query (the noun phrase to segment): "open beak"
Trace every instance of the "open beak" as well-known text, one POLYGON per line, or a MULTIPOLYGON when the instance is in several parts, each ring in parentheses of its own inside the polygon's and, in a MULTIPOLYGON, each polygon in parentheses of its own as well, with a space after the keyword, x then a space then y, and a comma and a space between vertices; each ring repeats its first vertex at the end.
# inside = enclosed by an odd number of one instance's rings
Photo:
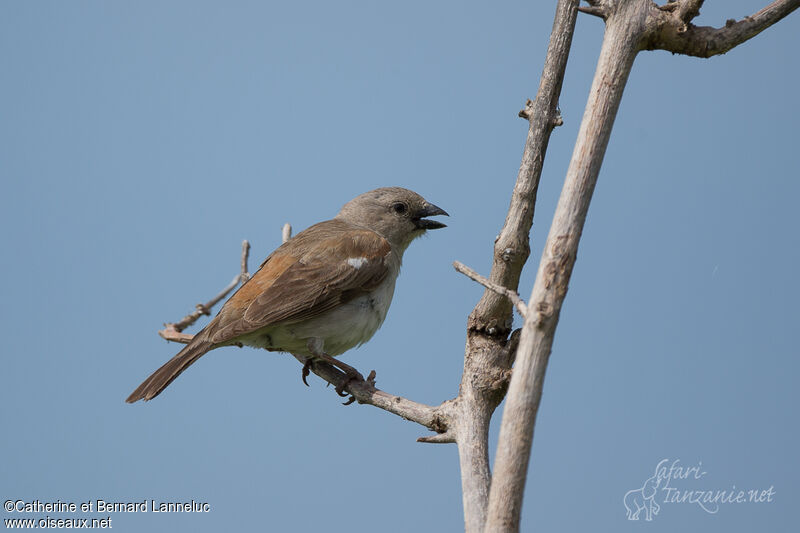
POLYGON ((426 203, 421 209, 416 212, 413 221, 418 229, 428 230, 431 229, 437 229, 446 227, 445 224, 435 220, 430 220, 423 218, 438 215, 450 216, 447 212, 435 205, 426 203))

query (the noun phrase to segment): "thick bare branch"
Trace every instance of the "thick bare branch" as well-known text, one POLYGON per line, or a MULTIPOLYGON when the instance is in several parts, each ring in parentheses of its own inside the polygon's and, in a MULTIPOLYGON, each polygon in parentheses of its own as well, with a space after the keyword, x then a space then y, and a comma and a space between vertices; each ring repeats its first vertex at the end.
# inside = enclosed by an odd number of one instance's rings
MULTIPOLYGON (((606 29, 597 69, 562 192, 545 246, 530 300, 502 421, 485 531, 514 532, 518 530, 535 420, 541 398, 544 377, 561 308, 566 294, 587 212, 628 75, 639 50, 656 47, 659 37, 671 31, 673 40, 683 32, 684 50, 670 50, 697 54, 698 48, 686 45, 706 31, 687 24, 682 18, 694 16, 702 3, 689 0, 663 10, 648 0, 608 0, 591 4, 606 9, 606 29)), ((726 30, 714 30, 713 36, 705 35, 702 52, 708 55, 724 52, 756 34, 795 9, 800 0, 780 0, 740 23, 730 23, 726 30)))
MULTIPOLYGON (((516 343, 515 335, 508 339, 512 321, 512 305, 506 295, 487 289, 469 317, 464 367, 458 396, 453 404, 455 437, 458 447, 462 481, 462 493, 466 532, 471 533, 484 531, 491 475, 489 466, 488 435, 491 416, 505 395, 514 352, 507 349, 516 343)), ((539 180, 550 135, 554 127, 561 122, 558 101, 573 35, 579 0, 558 0, 546 58, 536 98, 532 105, 527 105, 523 115, 529 119, 529 128, 522 160, 504 226, 495 242, 492 268, 489 279, 492 284, 516 291, 521 272, 530 252, 529 238, 539 180)))
POLYGON ((589 204, 625 85, 639 47, 639 38, 645 31, 645 17, 636 15, 636 10, 647 7, 649 0, 630 0, 616 5, 616 10, 610 12, 597 69, 569 168, 547 240, 528 307, 529 311, 523 329, 502 421, 492 482, 485 532, 515 532, 519 530, 522 500, 527 475, 535 421, 541 396, 545 372, 559 315, 568 286, 589 204))
MULTIPOLYGON (((687 16, 691 14, 691 10, 686 12, 686 16, 681 17, 680 7, 674 14, 655 9, 651 10, 650 17, 653 28, 643 47, 648 50, 661 49, 674 53, 706 58, 725 53, 740 44, 748 40, 785 17, 800 6, 800 0, 776 0, 756 13, 739 21, 729 19, 724 27, 718 28, 688 24, 687 16)), ((693 5, 699 2, 686 2, 693 5)))

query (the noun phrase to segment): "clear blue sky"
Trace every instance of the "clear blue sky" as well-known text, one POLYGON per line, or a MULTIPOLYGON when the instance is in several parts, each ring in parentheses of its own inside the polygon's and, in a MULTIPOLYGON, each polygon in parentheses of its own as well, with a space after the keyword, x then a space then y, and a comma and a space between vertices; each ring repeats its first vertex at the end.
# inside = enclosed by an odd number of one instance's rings
MULTIPOLYGON (((0 494, 3 500, 208 501, 212 511, 204 514, 114 514, 113 531, 459 531, 463 527, 457 454, 454 446, 415 444, 422 429, 369 406, 346 406, 316 377, 303 387, 298 362, 282 354, 227 348, 210 353, 153 402, 128 406, 123 400, 139 382, 178 350, 155 335, 163 322, 177 320, 228 282, 238 269, 241 239, 253 242, 252 268, 277 245, 286 220, 298 230, 334 215, 350 197, 382 185, 411 187, 450 212, 449 227, 415 243, 407 254, 388 321, 371 342, 342 358, 363 371, 377 370, 379 387, 431 405, 454 396, 460 378, 466 318, 482 291, 450 267, 455 258, 487 274, 493 239, 501 227, 522 152, 527 125, 515 114, 537 89, 555 2, 295 2, 3 2, 0 8, 0 199, 2 291, 0 494)), ((637 59, 608 148, 554 346, 537 428, 523 518, 523 531, 794 531, 798 498, 798 275, 798 156, 800 15, 796 14, 725 56, 706 61, 650 51, 637 59), (663 457, 703 467, 707 476, 675 487, 697 490, 775 487, 772 503, 726 505, 713 515, 692 504, 661 504, 661 512, 649 525, 626 521, 622 496, 643 484, 663 457)), ((561 103, 565 122, 550 142, 533 230, 533 253, 520 290, 527 297, 576 134, 602 36, 601 20, 580 16, 561 103)), ((767 0, 707 1, 700 22, 713 25, 757 11, 767 0)), ((47 515, 4 512, 3 518, 47 515)))

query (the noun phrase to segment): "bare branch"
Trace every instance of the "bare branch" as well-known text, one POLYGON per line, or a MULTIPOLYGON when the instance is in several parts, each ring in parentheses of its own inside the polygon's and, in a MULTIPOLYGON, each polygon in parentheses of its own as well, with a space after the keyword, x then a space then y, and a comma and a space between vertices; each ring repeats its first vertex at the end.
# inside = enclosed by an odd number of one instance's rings
POLYGON ((717 28, 687 24, 695 4, 703 4, 696 1, 685 1, 690 5, 681 17, 684 2, 675 13, 665 13, 661 11, 650 12, 654 27, 644 45, 645 50, 661 49, 674 53, 706 58, 725 53, 740 44, 748 40, 785 17, 800 6, 800 0, 776 0, 756 13, 739 21, 729 20, 724 27, 717 28))
POLYGON ((455 443, 456 439, 454 432, 449 429, 446 432, 430 436, 425 436, 417 438, 417 442, 424 443, 436 443, 440 444, 455 443))
POLYGON ((599 6, 580 6, 576 9, 581 12, 587 14, 601 18, 606 19, 606 11, 603 7, 599 6))
POLYGON ((589 2, 594 7, 606 7, 606 29, 593 84, 563 188, 538 270, 518 351, 501 426, 485 531, 518 531, 523 493, 527 474, 535 421, 541 397, 545 373, 561 308, 566 294, 587 212, 625 85, 636 55, 640 49, 664 48, 676 52, 707 56, 726 51, 756 34, 797 8, 800 0, 780 0, 741 22, 731 22, 722 30, 696 28, 685 21, 696 15, 703 2, 687 0, 658 7, 650 0, 628 0, 613 2, 589 2))
POLYGON ((248 268, 247 264, 249 255, 250 245, 246 239, 242 244, 241 271, 237 276, 233 278, 229 284, 213 298, 204 304, 200 303, 196 305, 196 310, 186 316, 176 323, 165 323, 163 330, 158 331, 159 335, 166 340, 183 343, 188 343, 193 336, 180 333, 198 320, 200 316, 206 315, 210 315, 213 307, 223 299, 240 283, 244 283, 249 277, 248 268))
POLYGON ((454 261, 453 264, 455 270, 465 275, 488 289, 493 291, 498 294, 508 297, 523 318, 527 315, 527 309, 526 305, 522 300, 516 291, 511 290, 494 283, 479 274, 459 261, 454 261))
MULTIPOLYGON (((508 375, 513 359, 507 348, 515 339, 508 339, 512 323, 512 304, 508 297, 488 288, 469 316, 464 368, 458 396, 453 405, 455 430, 462 480, 462 493, 466 532, 471 533, 483 531, 486 520, 491 476, 489 465, 488 436, 491 416, 507 392, 508 375)), ((523 114, 529 118, 529 127, 524 152, 504 225, 495 242, 492 267, 489 279, 493 284, 513 291, 517 289, 522 269, 530 253, 529 237, 540 176, 551 132, 561 120, 558 103, 575 25, 579 0, 558 0, 545 62, 536 98, 523 114)))
MULTIPOLYGON (((517 290, 522 269, 530 253, 529 235, 533 217, 536 197, 544 159, 552 130, 559 121, 558 102, 571 43, 579 0, 562 0, 558 2, 546 59, 536 99, 521 112, 521 116, 529 118, 530 125, 523 155, 505 223, 495 243, 493 262, 489 278, 494 284, 517 290)), ((493 335, 505 337, 510 331, 512 314, 509 300, 488 289, 469 317, 469 328, 483 332, 493 331, 493 335)))
POLYGON ((250 249, 250 245, 248 241, 244 240, 242 244, 242 255, 241 262, 240 281, 243 285, 250 277, 248 270, 248 262, 250 249))
MULTIPOLYGON (((447 402, 437 407, 422 404, 379 390, 372 385, 369 380, 361 381, 348 381, 348 376, 340 370, 325 362, 312 359, 310 369, 315 374, 332 385, 337 386, 347 383, 343 388, 352 395, 359 404, 371 405, 397 415, 407 420, 420 424, 437 433, 445 433, 448 428, 449 415, 446 408, 447 402)), ((308 358, 302 355, 291 354, 299 361, 305 364, 308 358)))
POLYGON ((566 294, 588 208, 625 85, 639 47, 640 37, 645 31, 646 16, 640 16, 651 0, 630 0, 615 4, 615 10, 610 12, 596 72, 561 195, 541 259, 520 341, 502 420, 489 501, 485 532, 519 532, 523 492, 527 476, 535 421, 541 397, 545 373, 561 308, 566 294))
POLYGON ((705 0, 678 0, 677 5, 677 9, 675 10, 675 14, 679 19, 688 24, 692 20, 700 14, 700 10, 705 0))
POLYGON ((165 324, 165 328, 158 331, 159 336, 163 338, 168 341, 181 343, 184 344, 188 344, 194 336, 190 334, 186 334, 179 331, 175 329, 174 324, 165 324))

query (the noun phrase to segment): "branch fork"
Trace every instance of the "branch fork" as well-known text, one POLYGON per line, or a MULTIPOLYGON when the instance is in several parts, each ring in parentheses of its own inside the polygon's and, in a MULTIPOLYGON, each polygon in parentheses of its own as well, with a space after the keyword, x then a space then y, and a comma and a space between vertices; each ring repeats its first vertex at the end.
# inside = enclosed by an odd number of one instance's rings
POLYGON ((504 296, 510 300, 519 314, 526 319, 528 308, 517 292, 497 284, 482 276, 469 267, 458 261, 454 261, 453 264, 455 270, 480 284, 486 288, 499 295, 504 296))
MULTIPOLYGON (((658 5, 650 1, 645 7, 647 22, 645 30, 641 35, 642 49, 651 50, 659 49, 679 54, 706 58, 725 53, 745 41, 751 38, 789 14, 800 6, 800 0, 776 0, 759 11, 738 21, 734 19, 727 20, 724 26, 717 28, 706 26, 695 26, 692 22, 700 13, 705 0, 670 0, 666 4, 658 5)), ((589 6, 579 6, 578 11, 607 20, 613 13, 623 8, 629 2, 618 0, 586 0, 589 6)))

